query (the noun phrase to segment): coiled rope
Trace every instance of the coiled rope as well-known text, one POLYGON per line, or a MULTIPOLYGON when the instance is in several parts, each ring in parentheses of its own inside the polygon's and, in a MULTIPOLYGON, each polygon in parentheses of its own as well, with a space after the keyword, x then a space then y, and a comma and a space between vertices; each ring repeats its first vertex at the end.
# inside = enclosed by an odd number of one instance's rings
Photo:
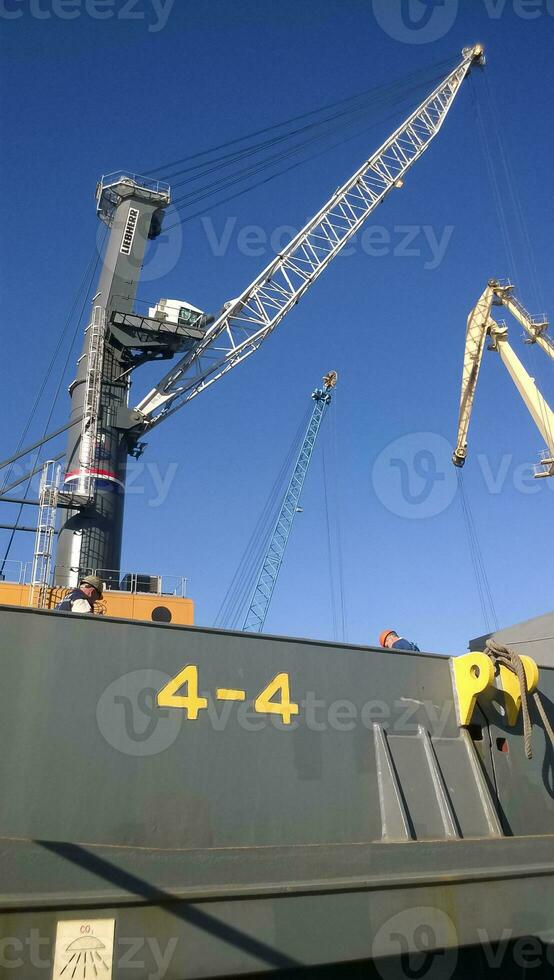
MULTIPOLYGON (((519 654, 514 650, 489 638, 484 652, 492 661, 496 671, 500 666, 504 666, 518 677, 521 695, 521 705, 523 722, 525 754, 528 760, 532 758, 532 724, 530 719, 528 698, 529 694, 524 666, 519 654)), ((554 746, 554 731, 546 714, 539 692, 534 691, 532 696, 546 733, 554 746)))

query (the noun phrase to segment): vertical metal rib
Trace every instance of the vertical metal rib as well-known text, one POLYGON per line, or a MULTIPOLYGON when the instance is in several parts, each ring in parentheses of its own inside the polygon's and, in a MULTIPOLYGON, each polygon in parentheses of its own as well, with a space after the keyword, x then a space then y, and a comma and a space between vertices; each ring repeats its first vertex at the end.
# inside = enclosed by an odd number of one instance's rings
POLYGON ((409 821, 403 799, 399 782, 396 774, 387 739, 386 734, 381 726, 374 722, 373 727, 376 763, 382 830, 382 839, 388 841, 407 841, 413 839, 409 827, 409 821))
POLYGON ((423 726, 418 725, 418 733, 423 742, 425 753, 433 784, 446 838, 460 838, 461 834, 457 822, 442 775, 429 734, 423 726))
POLYGON ((486 821, 491 837, 500 837, 504 836, 496 808, 491 794, 484 776, 480 761, 472 739, 466 728, 461 728, 461 737, 466 747, 470 764, 477 788, 486 821))

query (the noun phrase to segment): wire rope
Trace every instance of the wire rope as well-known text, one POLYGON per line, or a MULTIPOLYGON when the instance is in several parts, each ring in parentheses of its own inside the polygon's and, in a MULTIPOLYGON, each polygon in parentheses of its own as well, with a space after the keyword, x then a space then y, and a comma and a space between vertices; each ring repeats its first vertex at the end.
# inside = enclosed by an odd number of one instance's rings
POLYGON ((326 537, 330 591, 330 601, 333 635, 333 639, 337 642, 339 638, 338 619, 333 556, 333 551, 329 499, 329 482, 327 472, 326 447, 324 446, 322 457, 324 498, 326 537))
POLYGON ((334 394, 334 406, 331 416, 331 440, 333 451, 332 463, 335 488, 336 540, 336 546, 338 565, 339 599, 340 610, 341 638, 344 643, 348 641, 348 623, 346 597, 344 583, 344 570, 342 536, 342 498, 340 490, 340 476, 342 471, 340 465, 339 446, 340 416, 339 409, 340 403, 337 399, 337 390, 334 394))
POLYGON ((339 471, 337 429, 337 407, 336 402, 337 394, 336 389, 333 395, 333 409, 330 413, 331 417, 327 436, 323 444, 323 478, 325 515, 331 598, 331 606, 334 640, 347 642, 347 623, 344 584, 344 575, 340 507, 340 499, 338 481, 339 471))
MULTIPOLYGON (((94 264, 94 250, 88 263, 76 293, 69 312, 61 331, 60 335, 47 367, 42 381, 40 385, 18 443, 15 453, 7 463, 15 462, 20 457, 23 444, 31 426, 40 402, 52 374, 53 368, 64 341, 83 290, 94 264)), ((10 469, 4 478, 4 484, 8 483, 14 470, 10 469)), ((0 468, 4 468, 7 462, 3 461, 0 468)), ((4 485, 1 486, 0 493, 4 493, 4 485)), ((34 444, 29 451, 34 450, 34 444)))
POLYGON ((254 576, 258 576, 268 547, 270 538, 284 494, 285 484, 289 480, 292 464, 299 451, 312 410, 310 405, 306 410, 298 427, 258 518, 254 528, 226 594, 223 599, 215 619, 215 626, 238 626, 246 604, 247 598, 251 598, 254 587, 254 576))
MULTIPOLYGON (((534 249, 514 175, 513 167, 502 136, 502 128, 495 124, 499 117, 495 99, 487 77, 485 91, 489 120, 486 120, 473 88, 472 90, 481 142, 501 235, 512 283, 522 283, 521 267, 516 255, 516 244, 518 237, 524 254, 534 301, 544 309, 544 297, 540 282, 534 249), (513 215, 510 223, 506 201, 511 205, 513 215)), ((543 427, 548 435, 547 445, 554 445, 554 431, 544 402, 540 399, 539 406, 543 427)), ((530 359, 533 365, 532 374, 544 378, 544 363, 540 358, 535 344, 530 343, 530 359)))
MULTIPOLYGON (((506 148, 501 126, 494 129, 494 135, 498 150, 497 154, 507 189, 507 195, 513 209, 514 229, 518 234, 529 276, 529 285, 535 307, 543 313, 545 308, 544 295, 540 281, 533 242, 530 234, 512 164, 506 148)), ((554 446, 554 435, 549 415, 543 401, 539 399, 539 405, 543 427, 548 434, 547 445, 554 446)), ((530 352, 529 356, 533 366, 532 375, 546 377, 543 373, 544 363, 539 356, 536 344, 529 343, 530 352)), ((496 101, 488 77, 486 83, 486 93, 490 104, 492 118, 498 118, 496 101)))
MULTIPOLYGON (((41 468, 39 463, 44 442, 61 390, 64 379, 82 321, 86 305, 99 262, 107 232, 107 228, 91 268, 91 262, 87 269, 88 281, 83 296, 80 312, 76 322, 73 334, 52 400, 46 422, 44 427, 41 441, 38 446, 22 499, 26 500, 31 487, 32 478, 41 468)), ((1 575, 9 558, 15 535, 15 528, 10 534, 0 568, 1 575)), ((74 302, 70 316, 66 322, 63 333, 64 337, 77 303, 74 302)), ((24 482, 24 477, 21 481, 8 487, 4 484, 1 493, 4 494, 20 482, 24 482)), ((15 524, 19 524, 24 504, 20 504, 15 524)), ((78 292, 82 292, 84 283, 82 282, 78 292)), ((53 459, 59 459, 64 455, 63 453, 53 459)))
POLYGON ((270 539, 282 501, 285 484, 288 480, 294 459, 298 452, 307 418, 305 417, 299 427, 272 487, 250 539, 243 560, 240 565, 235 580, 235 589, 225 621, 234 628, 241 628, 247 603, 251 602, 255 586, 268 549, 270 539))
MULTIPOLYGON (((330 115, 319 121, 279 135, 254 146, 248 147, 229 155, 222 166, 218 161, 226 158, 218 158, 214 161, 209 161, 209 165, 199 170, 194 174, 172 184, 172 188, 193 182, 216 171, 233 165, 250 156, 259 154, 295 137, 301 137, 302 143, 308 143, 321 138, 347 124, 349 120, 367 114, 380 105, 386 107, 393 104, 397 105, 409 98, 413 98, 415 92, 422 88, 424 84, 429 84, 430 80, 426 79, 425 83, 421 82, 416 89, 405 85, 389 95, 387 99, 381 99, 380 103, 376 101, 361 103, 355 103, 346 110, 330 115)), ((440 77, 435 75, 433 81, 440 77)))
MULTIPOLYGON (((328 131, 292 147, 288 147, 273 156, 270 160, 258 161, 237 174, 226 175, 204 187, 198 188, 189 194, 175 200, 176 210, 178 214, 183 216, 183 220, 190 221, 197 217, 205 215, 207 206, 212 209, 238 197, 314 159, 331 150, 367 133, 376 126, 400 114, 402 107, 398 103, 393 113, 376 123, 359 128, 350 136, 340 138, 317 152, 309 153, 303 158, 286 167, 280 169, 275 173, 256 180, 245 188, 223 198, 211 200, 217 193, 234 187, 244 181, 265 173, 268 169, 291 157, 298 156, 310 146, 337 133, 337 129, 328 131), (207 201, 203 208, 191 214, 186 212, 200 201, 207 201)), ((344 133, 359 120, 355 117, 341 127, 344 133)), ((168 227, 168 231, 182 222, 178 221, 168 227)))
POLYGON ((476 526, 465 490, 463 474, 458 467, 457 472, 459 494, 466 531, 471 560, 473 565, 479 599, 484 623, 486 630, 490 632, 492 628, 498 629, 498 622, 496 610, 480 544, 476 526))
MULTIPOLYGON (((277 123, 266 126, 254 131, 185 156, 144 171, 145 176, 159 175, 181 164, 189 164, 193 161, 252 139, 258 136, 262 136, 338 107, 372 95, 377 99, 380 93, 385 94, 396 86, 409 83, 430 72, 434 73, 453 64, 455 59, 449 57, 423 69, 418 70, 396 80, 392 83, 388 82, 378 86, 374 86, 355 94, 288 118, 277 123)), ((192 167, 188 166, 176 172, 176 175, 186 172, 190 172, 206 164, 197 164, 192 167)), ((217 158, 212 162, 225 159, 230 155, 225 154, 223 157, 217 158)))
MULTIPOLYGON (((315 160, 338 146, 342 146, 354 139, 369 131, 365 128, 346 138, 341 138, 330 146, 324 148, 308 156, 304 159, 293 163, 277 172, 259 180, 245 188, 234 193, 226 197, 211 202, 210 207, 212 210, 221 205, 236 199, 248 193, 252 190, 264 185, 308 162, 315 160)), ((191 221, 198 217, 204 217, 206 214, 206 206, 192 213, 168 226, 164 226, 166 231, 170 231, 174 228, 182 224, 182 221, 191 221)), ((396 111, 392 116, 398 115, 396 111)), ((181 213, 178 208, 176 213, 181 213)), ((387 119, 391 119, 390 115, 387 119)))

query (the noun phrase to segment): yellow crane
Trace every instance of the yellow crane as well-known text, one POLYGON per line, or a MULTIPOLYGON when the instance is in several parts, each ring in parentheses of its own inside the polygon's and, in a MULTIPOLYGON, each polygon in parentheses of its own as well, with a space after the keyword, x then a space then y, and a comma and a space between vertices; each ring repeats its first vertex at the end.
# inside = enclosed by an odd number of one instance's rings
POLYGON ((454 464, 460 468, 464 465, 467 454, 467 437, 473 404, 486 338, 491 339, 488 349, 498 352, 548 448, 541 453, 540 462, 535 473, 536 478, 554 476, 554 414, 508 341, 508 329, 504 321, 496 322, 491 315, 493 306, 502 306, 521 324, 527 335, 526 342, 538 345, 547 356, 554 360, 554 344, 547 334, 548 320, 544 316, 532 317, 514 295, 514 288, 511 283, 492 279, 468 317, 460 402, 457 443, 452 459, 454 464))

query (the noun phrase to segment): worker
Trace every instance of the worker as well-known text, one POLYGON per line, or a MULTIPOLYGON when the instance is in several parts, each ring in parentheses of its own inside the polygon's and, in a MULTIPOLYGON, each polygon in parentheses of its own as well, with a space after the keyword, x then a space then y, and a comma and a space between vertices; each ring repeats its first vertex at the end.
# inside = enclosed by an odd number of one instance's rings
POLYGON ((402 637, 400 637, 396 631, 391 629, 381 631, 379 639, 379 645, 388 649, 415 652, 420 652, 418 646, 414 643, 402 637))
POLYGON ((56 611, 64 611, 77 613, 94 614, 94 605, 97 600, 102 599, 102 590, 103 584, 101 578, 95 575, 87 575, 80 580, 79 587, 68 593, 64 598, 56 607, 56 611))

